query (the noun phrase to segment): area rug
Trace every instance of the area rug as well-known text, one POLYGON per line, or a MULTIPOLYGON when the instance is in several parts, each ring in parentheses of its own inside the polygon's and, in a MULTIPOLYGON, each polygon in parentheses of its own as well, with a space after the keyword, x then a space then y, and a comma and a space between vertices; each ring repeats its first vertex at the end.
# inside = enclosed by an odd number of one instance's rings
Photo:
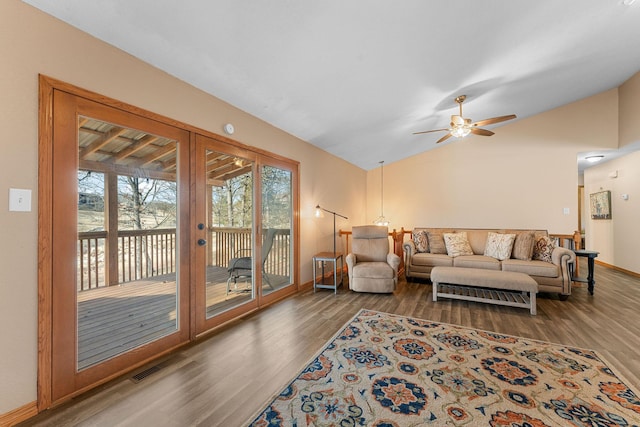
POLYGON ((438 426, 446 425, 489 426, 640 426, 640 395, 620 378, 596 352, 592 351, 457 326, 362 309, 342 330, 337 333, 303 371, 250 422, 250 426, 438 426))

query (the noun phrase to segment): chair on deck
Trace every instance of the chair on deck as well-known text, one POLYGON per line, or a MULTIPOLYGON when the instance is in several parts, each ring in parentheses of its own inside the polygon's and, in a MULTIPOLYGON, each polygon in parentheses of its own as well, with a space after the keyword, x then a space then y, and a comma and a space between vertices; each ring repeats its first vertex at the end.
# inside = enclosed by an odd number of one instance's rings
MULTIPOLYGON (((231 286, 233 282, 234 292, 250 292, 251 288, 237 289, 237 282, 240 278, 249 281, 252 277, 253 270, 252 267, 252 256, 237 256, 246 253, 251 253, 251 249, 242 249, 236 252, 236 256, 229 261, 227 285, 226 296, 232 291, 231 286)), ((261 248, 262 260, 261 259, 263 281, 272 289, 274 289, 265 271, 264 266, 270 251, 273 246, 274 239, 277 229, 266 229, 263 239, 261 248)))

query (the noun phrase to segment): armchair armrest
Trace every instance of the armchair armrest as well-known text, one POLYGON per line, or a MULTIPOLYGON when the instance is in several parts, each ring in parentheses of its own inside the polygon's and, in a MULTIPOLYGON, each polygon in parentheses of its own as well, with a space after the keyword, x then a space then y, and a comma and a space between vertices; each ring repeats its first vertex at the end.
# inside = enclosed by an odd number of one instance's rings
POLYGON ((353 267, 356 263, 356 258, 355 254, 351 253, 350 253, 345 257, 345 261, 349 270, 353 268, 353 267))
POLYGON ((347 270, 349 282, 350 284, 353 283, 353 268, 356 263, 356 258, 355 254, 351 253, 350 253, 345 257, 345 261, 347 265, 347 270))
POLYGON ((392 267, 394 271, 396 276, 397 276, 400 263, 400 258, 397 254, 393 253, 389 253, 388 255, 387 253, 387 263, 392 267))

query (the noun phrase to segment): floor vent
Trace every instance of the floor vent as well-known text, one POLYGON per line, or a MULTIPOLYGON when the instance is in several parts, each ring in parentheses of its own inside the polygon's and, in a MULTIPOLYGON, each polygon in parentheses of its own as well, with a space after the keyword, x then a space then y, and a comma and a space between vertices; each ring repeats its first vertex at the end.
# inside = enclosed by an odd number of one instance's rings
POLYGON ((161 370, 161 366, 155 365, 144 370, 132 376, 131 379, 134 383, 138 383, 145 379, 151 375, 161 370))

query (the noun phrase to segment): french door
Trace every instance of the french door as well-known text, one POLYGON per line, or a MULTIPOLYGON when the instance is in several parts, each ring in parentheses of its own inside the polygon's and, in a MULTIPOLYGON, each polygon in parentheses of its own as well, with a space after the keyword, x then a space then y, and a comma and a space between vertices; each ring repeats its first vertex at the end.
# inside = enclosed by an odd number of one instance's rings
POLYGON ((259 151, 222 137, 201 134, 182 124, 47 78, 41 78, 41 123, 39 183, 39 305, 38 404, 40 411, 143 364, 198 337, 221 324, 298 291, 298 163, 259 151))
POLYGON ((231 146, 223 141, 196 134, 195 153, 195 223, 196 236, 193 255, 196 287, 196 334, 203 333, 218 325, 297 290, 294 284, 294 195, 294 176, 290 165, 280 164, 275 159, 267 159, 252 152, 231 146))
POLYGON ((53 104, 52 189, 52 353, 51 366, 53 402, 74 394, 100 381, 189 340, 189 296, 188 235, 182 231, 182 225, 188 223, 189 133, 181 130, 60 91, 54 91, 53 104))

